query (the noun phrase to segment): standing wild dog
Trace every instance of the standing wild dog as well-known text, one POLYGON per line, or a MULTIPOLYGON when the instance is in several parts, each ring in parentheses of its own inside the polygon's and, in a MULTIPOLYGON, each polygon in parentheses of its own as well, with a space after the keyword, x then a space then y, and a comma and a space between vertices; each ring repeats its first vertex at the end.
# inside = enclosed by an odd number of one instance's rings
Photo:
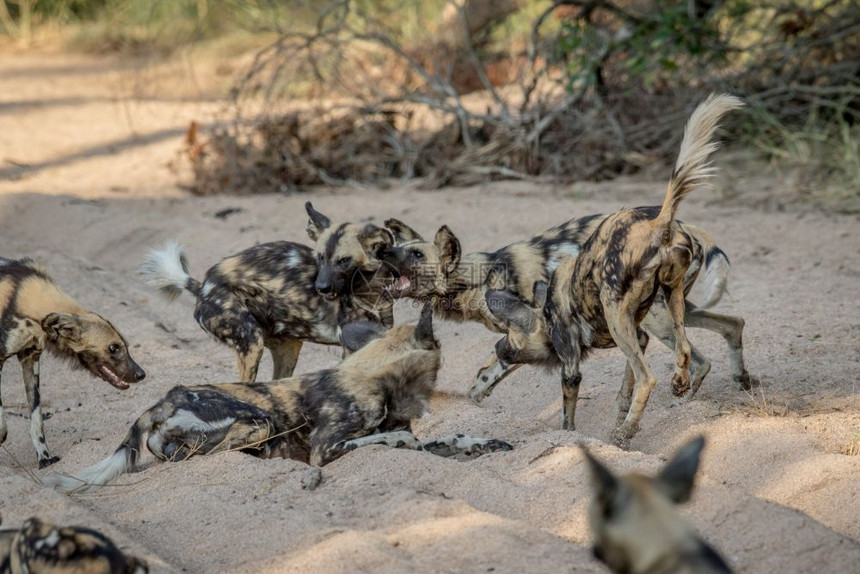
POLYGON ((363 318, 389 326, 393 324, 392 306, 380 299, 387 268, 378 261, 377 254, 393 244, 391 233, 372 224, 363 225, 343 224, 330 231, 331 221, 315 210, 308 201, 306 208, 310 218, 308 229, 311 237, 317 239, 316 249, 293 242, 281 241, 261 244, 224 259, 208 270, 202 283, 189 275, 184 249, 176 243, 169 243, 164 249, 151 251, 140 268, 147 282, 156 287, 169 299, 175 299, 186 289, 196 297, 195 319, 202 328, 236 351, 239 381, 255 382, 264 347, 269 349, 274 361, 273 380, 292 376, 304 340, 329 345, 338 345, 340 325, 363 318))
POLYGON ((716 551, 696 534, 694 530, 677 512, 675 505, 689 501, 705 440, 701 436, 684 445, 655 478, 634 473, 623 477, 617 477, 583 447, 583 452, 590 468, 595 494, 590 505, 590 519, 593 538, 593 554, 615 572, 629 574, 729 574, 731 569, 716 551))
POLYGON ((681 200, 692 191, 704 185, 712 170, 707 161, 717 145, 711 141, 719 120, 725 113, 744 105, 734 96, 720 95, 710 97, 695 110, 687 124, 679 155, 663 205, 620 210, 607 217, 583 246, 578 258, 563 262, 553 275, 543 313, 517 301, 506 292, 492 292, 487 296, 492 310, 508 319, 511 331, 496 347, 501 359, 532 353, 551 357, 550 361, 560 361, 562 369, 563 411, 564 428, 574 430, 575 409, 581 380, 579 364, 592 348, 620 347, 627 359, 627 370, 618 399, 619 424, 613 434, 617 444, 624 446, 637 431, 647 402, 656 380, 644 356, 649 337, 640 326, 659 295, 665 303, 665 314, 671 322, 671 329, 666 332, 675 342, 676 361, 673 377, 673 393, 680 397, 691 389, 690 365, 691 348, 685 334, 685 279, 693 265, 696 249, 690 234, 673 218, 681 200), (548 352, 550 343, 557 357, 548 352))
MULTIPOLYGON (((560 363, 549 339, 543 330, 543 318, 540 311, 544 303, 547 282, 559 266, 574 261, 582 245, 608 216, 592 215, 566 222, 528 240, 515 243, 490 253, 480 252, 461 256, 460 243, 447 226, 440 228, 432 242, 426 241, 414 230, 398 220, 390 219, 385 224, 394 233, 396 245, 383 256, 401 274, 390 291, 397 296, 433 301, 436 315, 451 320, 480 322, 491 330, 508 334, 496 346, 497 352, 486 366, 479 371, 476 381, 469 391, 469 396, 479 402, 491 394, 496 385, 522 364, 537 364, 552 368, 560 363)), ((704 266, 706 287, 705 301, 698 307, 690 306, 685 319, 687 326, 709 329, 723 336, 729 347, 733 379, 748 390, 753 382, 744 365, 742 339, 743 319, 709 312, 705 310, 719 301, 726 287, 729 265, 727 257, 704 229, 688 224, 679 224, 692 240, 693 262, 684 279, 685 291, 690 290, 704 266)), ((675 346, 672 322, 660 294, 642 326, 670 348, 675 346)), ((710 361, 691 346, 693 369, 692 378, 694 393, 711 368, 710 361)))
MULTIPOLYGON (((83 368, 122 391, 145 378, 145 372, 131 357, 126 340, 106 319, 83 308, 56 285, 45 270, 29 259, 13 260, 0 258, 0 372, 5 361, 15 355, 21 364, 26 394, 30 410, 30 437, 37 452, 40 469, 57 461, 59 457, 51 456, 45 441, 41 409, 39 359, 44 349, 66 360, 74 367, 83 368)), ((0 400, 0 444, 5 441, 8 432, 0 400)))
POLYGON ((411 421, 423 415, 435 384, 440 362, 439 345, 432 332, 432 311, 426 305, 417 326, 398 326, 386 331, 376 323, 357 321, 344 326, 342 332, 343 345, 355 352, 334 368, 267 383, 231 383, 173 388, 166 397, 138 418, 123 442, 113 455, 73 476, 54 476, 52 482, 64 490, 71 491, 106 484, 134 467, 145 440, 149 450, 160 460, 182 460, 193 455, 240 450, 265 458, 286 457, 321 466, 360 446, 378 444, 423 450, 442 455, 477 454, 512 448, 502 441, 454 435, 441 439, 421 442, 410 432, 411 421))
POLYGON ((26 520, 21 528, 0 528, 0 574, 145 574, 149 572, 146 562, 135 557, 126 555, 108 538, 99 532, 88 528, 74 526, 58 527, 34 517, 26 520))

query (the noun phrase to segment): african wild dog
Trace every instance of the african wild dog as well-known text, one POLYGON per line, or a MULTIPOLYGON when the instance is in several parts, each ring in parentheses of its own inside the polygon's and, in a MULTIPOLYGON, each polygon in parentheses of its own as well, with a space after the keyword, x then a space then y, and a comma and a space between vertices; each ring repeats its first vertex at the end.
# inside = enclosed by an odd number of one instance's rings
MULTIPOLYGON (((551 367, 560 363, 549 340, 533 340, 543 333, 540 313, 533 318, 533 310, 542 308, 546 285, 555 270, 566 261, 574 261, 582 245, 607 216, 593 215, 566 222, 528 240, 512 244, 491 253, 481 252, 461 256, 460 242, 446 225, 440 228, 432 242, 426 241, 414 230, 396 219, 385 221, 394 234, 396 245, 383 256, 401 274, 391 289, 395 295, 433 301, 436 315, 450 320, 480 322, 491 330, 509 334, 497 344, 496 350, 508 349, 503 355, 494 354, 489 364, 480 370, 468 396, 479 402, 491 394, 496 385, 522 364, 536 364, 551 367), (534 337, 527 337, 534 329, 539 331, 534 337)), ((685 289, 690 290, 704 265, 706 288, 705 301, 698 307, 690 309, 685 319, 688 326, 708 329, 723 335, 729 347, 733 379, 747 390, 753 382, 744 365, 742 341, 743 318, 709 313, 704 309, 716 304, 725 290, 729 266, 727 257, 706 231, 693 225, 679 224, 692 240, 693 262, 684 280, 685 289)), ((660 294, 643 322, 643 327, 672 349, 675 345, 672 323, 660 294)), ((698 388, 711 367, 707 359, 692 347, 694 391, 698 388)))
MULTIPOLYGON (((30 437, 37 452, 40 469, 57 461, 59 457, 51 456, 45 442, 40 394, 40 355, 45 350, 66 360, 74 367, 85 369, 122 391, 145 378, 145 372, 131 357, 126 340, 105 318, 86 310, 58 287, 44 269, 29 259, 13 260, 0 258, 0 372, 5 361, 15 355, 21 364, 27 399, 30 410, 30 437)), ((0 444, 6 440, 7 428, 0 401, 0 444)))
POLYGON ((590 468, 595 493, 589 511, 593 540, 593 554, 615 572, 629 574, 667 574, 730 573, 731 569, 719 554, 696 534, 694 530, 678 513, 674 506, 690 500, 705 438, 699 437, 684 445, 655 478, 636 473, 618 478, 583 447, 583 452, 590 468))
POLYGON ((378 444, 424 450, 445 456, 456 454, 479 454, 512 448, 502 441, 467 437, 460 435, 421 442, 410 432, 411 421, 424 413, 440 367, 439 345, 432 333, 432 310, 426 305, 417 326, 397 326, 387 331, 377 323, 358 321, 343 326, 342 333, 343 345, 355 352, 334 368, 268 383, 232 383, 173 388, 166 397, 138 418, 121 445, 112 456, 72 476, 56 476, 49 480, 67 491, 105 484, 134 467, 145 440, 149 450, 160 460, 182 460, 193 455, 240 450, 265 458, 286 457, 318 465, 325 465, 360 445, 378 444))
POLYGON ((379 251, 391 246, 393 239, 388 231, 371 224, 363 225, 342 224, 330 231, 331 222, 308 203, 306 207, 309 216, 308 233, 317 240, 317 250, 294 242, 280 241, 261 244, 224 259, 208 270, 202 283, 189 275, 184 249, 175 243, 149 253, 140 269, 148 283, 157 287, 167 298, 176 299, 185 288, 197 298, 194 316, 201 327, 221 342, 235 348, 239 381, 255 382, 264 347, 269 349, 274 361, 273 380, 292 376, 304 340, 329 345, 339 345, 339 329, 344 323, 364 318, 390 327, 393 323, 392 306, 379 299, 386 270, 375 256, 379 251))
MULTIPOLYGON (((620 347, 627 359, 627 370, 617 401, 619 423, 613 434, 616 443, 623 446, 637 431, 648 399, 656 381, 643 354, 649 338, 641 326, 658 296, 662 298, 659 315, 654 315, 651 322, 668 320, 672 326, 656 333, 674 340, 676 361, 673 377, 673 394, 683 397, 691 388, 691 348, 685 334, 685 281, 694 265, 697 248, 689 232, 673 219, 680 202, 690 192, 704 185, 712 170, 706 161, 717 146, 711 140, 720 118, 727 112, 742 106, 741 101, 731 95, 712 96, 696 109, 687 124, 679 155, 663 205, 620 210, 606 217, 582 247, 579 257, 562 262, 553 275, 546 300, 542 311, 518 301, 515 296, 503 291, 490 291, 487 296, 490 308, 508 321, 509 334, 497 344, 496 351, 502 361, 527 355, 545 357, 548 366, 562 364, 563 427, 573 430, 576 405, 581 378, 579 364, 593 348, 620 347)), ((699 313, 695 319, 702 326, 713 326, 708 315, 699 313)), ((693 380, 693 393, 702 381, 693 380)))
POLYGON ((75 526, 59 527, 34 517, 26 520, 21 528, 0 528, 0 574, 147 574, 149 570, 146 562, 138 558, 124 554, 111 540, 99 532, 88 528, 75 526))

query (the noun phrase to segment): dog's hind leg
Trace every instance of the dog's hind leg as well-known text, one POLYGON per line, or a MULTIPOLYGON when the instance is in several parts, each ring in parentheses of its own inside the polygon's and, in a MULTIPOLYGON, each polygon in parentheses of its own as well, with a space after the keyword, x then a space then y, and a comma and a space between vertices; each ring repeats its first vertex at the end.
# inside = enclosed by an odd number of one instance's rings
MULTIPOLYGON (((640 326, 653 335, 668 348, 674 350, 676 345, 671 317, 662 299, 654 304, 640 326)), ((691 342, 690 346, 691 356, 691 391, 687 398, 691 399, 698 390, 711 368, 710 362, 691 342)), ((689 318, 689 313, 685 313, 685 322, 688 327, 692 327, 689 318)))
MULTIPOLYGON (((634 373, 630 363, 626 360, 625 365, 625 372, 621 388, 616 398, 617 416, 617 425, 620 425, 628 414, 630 408, 635 381, 634 373)), ((647 333, 640 329, 637 332, 640 350, 644 354, 650 339, 647 333)), ((674 339, 673 337, 671 348, 674 348, 674 339)))
POLYGON ((656 380, 645 358, 640 345, 636 327, 632 312, 613 306, 604 306, 604 311, 609 329, 614 341, 626 356, 635 378, 635 383, 631 397, 630 409, 621 425, 616 428, 613 434, 613 438, 617 445, 623 448, 627 447, 630 438, 638 431, 640 422, 652 390, 656 384, 656 380))
POLYGON ((292 376, 297 363, 302 346, 303 341, 299 339, 278 339, 269 341, 268 340, 267 345, 272 355, 274 366, 272 380, 287 378, 292 376))
POLYGON ((743 318, 713 313, 695 308, 688 304, 685 320, 687 325, 694 328, 703 328, 720 334, 725 340, 729 348, 730 360, 733 380, 745 390, 749 390, 758 384, 757 380, 750 376, 745 366, 743 355, 743 348, 742 335, 745 323, 743 318))
POLYGON ((499 360, 494 352, 492 356, 485 366, 480 369, 477 375, 476 380, 468 392, 468 396, 477 403, 490 396, 496 386, 505 378, 521 366, 520 364, 506 364, 499 360))
POLYGON ((685 296, 682 286, 664 287, 671 290, 667 299, 667 308, 672 319, 673 333, 676 343, 675 347, 676 363, 673 375, 672 391, 677 396, 684 396, 690 389, 690 378, 691 346, 686 336, 685 325, 685 296))
MULTIPOLYGON (((7 426, 5 418, 5 414, 3 409, 2 400, 2 384, 0 384, 0 444, 4 443, 7 437, 7 426)), ((0 382, 2 382, 2 373, 4 361, 0 360, 0 382)))
POLYGON ((37 452, 39 468, 43 468, 59 461, 59 457, 51 456, 46 445, 44 433, 40 393, 40 380, 39 367, 40 351, 34 350, 27 350, 18 354, 23 374, 26 394, 30 410, 30 437, 37 452))

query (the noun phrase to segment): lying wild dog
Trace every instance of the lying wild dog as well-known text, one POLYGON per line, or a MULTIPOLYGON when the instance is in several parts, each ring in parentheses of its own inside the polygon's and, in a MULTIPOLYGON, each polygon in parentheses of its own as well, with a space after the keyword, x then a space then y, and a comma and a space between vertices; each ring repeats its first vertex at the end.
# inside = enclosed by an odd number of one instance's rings
MULTIPOLYGON (((45 442, 40 394, 40 357, 44 349, 66 360, 74 367, 83 368, 122 391, 145 378, 145 372, 131 357, 126 340, 106 319, 83 308, 57 286, 45 270, 28 258, 17 260, 0 258, 0 372, 5 361, 14 355, 20 361, 30 413, 30 437, 37 452, 40 469, 57 461, 59 457, 51 456, 45 442)), ((7 438, 7 427, 0 401, 0 444, 7 438)))
MULTIPOLYGON (((394 233, 396 245, 383 256, 401 275, 392 288, 394 295, 433 301, 436 315, 450 320, 480 322, 493 331, 507 333, 509 337, 500 341, 496 348, 507 352, 494 355, 488 365, 481 369, 468 395, 478 402, 490 395, 496 385, 522 364, 537 364, 551 367, 559 363, 551 342, 534 339, 544 337, 540 314, 547 283, 555 270, 566 261, 574 261, 581 247, 607 216, 592 215, 566 222, 528 240, 515 243, 490 253, 480 252, 462 256, 459 241, 447 226, 440 228, 432 242, 426 241, 413 229, 396 219, 388 219, 385 224, 394 233)), ((723 335, 729 347, 733 379, 748 390, 753 382, 744 365, 742 340, 743 318, 710 313, 704 309, 717 303, 725 290, 729 267, 728 258, 704 229, 688 224, 679 224, 692 240, 693 262, 684 279, 685 291, 691 289, 703 266, 705 270, 706 293, 704 302, 695 308, 690 304, 685 320, 688 327, 706 328, 723 335)), ((666 310, 665 302, 659 295, 644 321, 643 327, 672 349, 675 345, 671 318, 666 310)), ((693 388, 695 392, 711 368, 710 362, 692 346, 693 388)))
POLYGON ((372 224, 360 225, 342 224, 331 230, 331 220, 314 210, 309 201, 306 208, 310 218, 308 229, 311 237, 317 239, 316 249, 293 242, 281 241, 261 244, 224 259, 208 270, 202 283, 189 275, 184 249, 176 243, 169 243, 164 249, 150 251, 140 269, 147 281, 172 301, 186 289, 197 298, 194 316, 200 326, 222 343, 232 347, 236 351, 239 381, 255 382, 264 347, 269 349, 274 361, 273 380, 292 376, 304 340, 329 345, 339 345, 339 328, 347 322, 365 318, 390 327, 393 323, 392 306, 379 299, 384 290, 387 267, 380 264, 375 254, 393 244, 391 233, 372 224))
POLYGON ((135 557, 126 555, 108 538, 99 532, 88 528, 75 526, 59 527, 34 517, 26 520, 21 528, 0 528, 0 574, 145 574, 149 572, 146 562, 135 557))
POLYGON ((506 292, 497 291, 487 294, 489 307, 508 319, 510 332, 495 348, 503 362, 507 357, 544 356, 548 365, 562 363, 563 427, 573 430, 576 405, 581 378, 579 366, 591 349, 619 347, 627 357, 627 371, 618 399, 619 425, 613 433, 616 442, 622 446, 637 432, 645 407, 656 380, 643 354, 649 338, 641 326, 658 295, 664 299, 666 311, 653 318, 669 317, 675 347, 676 363, 673 376, 673 393, 680 397, 691 389, 690 365, 691 348, 685 334, 685 279, 693 265, 696 249, 692 236, 673 219, 681 200, 692 191, 704 185, 713 170, 706 161, 717 146, 711 140, 720 118, 727 112, 744 105, 734 96, 722 95, 710 97, 695 110, 687 124, 679 155, 663 205, 620 210, 607 217, 584 244, 578 257, 563 262, 553 275, 543 312, 523 304, 506 292))
POLYGON ((583 447, 583 452, 590 468, 595 494, 590 505, 590 519, 593 538, 593 554, 615 572, 630 574, 681 574, 716 573, 729 574, 731 569, 716 551, 696 534, 694 530, 677 512, 675 505, 689 501, 705 440, 701 436, 684 445, 655 478, 635 473, 622 477, 617 477, 583 447))
POLYGON ((424 413, 440 367, 439 345, 432 333, 432 311, 426 305, 417 326, 397 326, 387 331, 376 323, 357 321, 342 327, 343 345, 355 352, 334 368, 268 383, 231 383, 173 388, 166 397, 138 418, 123 442, 113 455, 73 476, 56 476, 48 480, 64 490, 72 491, 105 484, 134 467, 145 440, 148 448, 158 459, 179 461, 194 455, 240 450, 265 458, 286 457, 321 466, 360 446, 378 444, 422 450, 445 456, 457 454, 479 454, 512 448, 502 441, 456 435, 437 440, 419 441, 410 431, 411 421, 424 413))

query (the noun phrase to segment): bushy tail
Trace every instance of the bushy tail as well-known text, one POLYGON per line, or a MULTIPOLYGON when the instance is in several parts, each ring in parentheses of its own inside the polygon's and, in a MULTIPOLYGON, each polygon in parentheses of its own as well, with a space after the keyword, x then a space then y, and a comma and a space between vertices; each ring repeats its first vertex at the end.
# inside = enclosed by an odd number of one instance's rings
POLYGON ((688 121, 674 171, 660 213, 655 222, 658 228, 667 229, 674 219, 678 207, 683 198, 692 191, 704 185, 713 173, 713 168, 708 161, 709 156, 718 148, 718 143, 711 140, 722 116, 729 111, 743 107, 743 102, 735 96, 724 94, 718 95, 712 94, 708 99, 697 107, 688 121))
POLYGON ((159 289, 162 294, 170 300, 175 300, 182 292, 184 288, 196 296, 200 293, 201 286, 200 282, 190 276, 184 248, 175 241, 170 241, 162 249, 149 251, 139 269, 141 273, 145 278, 146 283, 159 289))
MULTIPOLYGON (((704 260, 705 270, 705 300, 696 307, 704 309, 714 306, 719 302, 726 290, 730 266, 729 257, 715 242, 712 236, 699 227, 685 223, 684 228, 694 241, 700 245, 704 260)), ((699 269, 697 265, 694 269, 691 265, 688 275, 696 276, 699 269)), ((689 281, 685 276, 685 287, 689 281)))
POLYGON ((143 444, 144 437, 150 429, 152 421, 152 413, 155 407, 142 415, 134 424, 123 442, 112 455, 101 461, 72 475, 54 473, 45 479, 45 483, 55 487, 64 492, 83 492, 94 487, 105 485, 134 468, 143 444))

